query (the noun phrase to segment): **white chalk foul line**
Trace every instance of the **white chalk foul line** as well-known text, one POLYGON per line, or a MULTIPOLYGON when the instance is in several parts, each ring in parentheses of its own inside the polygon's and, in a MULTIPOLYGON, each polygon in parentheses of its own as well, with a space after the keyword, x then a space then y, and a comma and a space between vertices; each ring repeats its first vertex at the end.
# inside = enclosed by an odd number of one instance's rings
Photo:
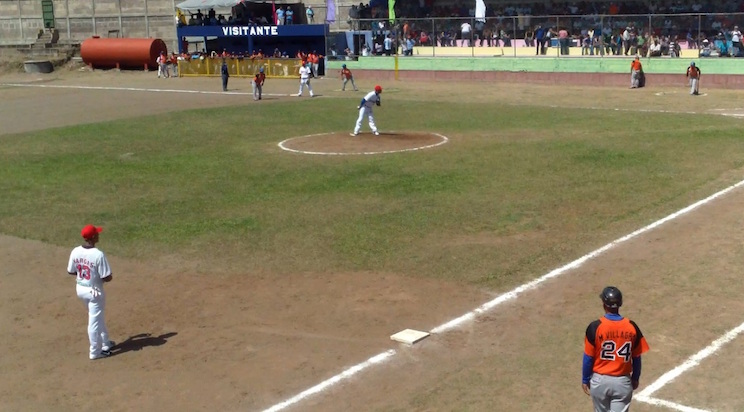
POLYGON ((314 386, 285 401, 275 405, 265 410, 264 412, 276 412, 286 408, 312 395, 320 392, 336 384, 373 365, 380 363, 394 355, 396 351, 392 349, 374 356, 365 361, 350 368, 341 373, 314 386))
POLYGON ((698 366, 701 361, 719 350, 723 346, 731 341, 744 331, 744 322, 714 341, 707 347, 690 357, 680 365, 660 377, 637 395, 642 398, 648 398, 663 387, 693 367, 698 366))
MULTIPOLYGON (((739 187, 744 186, 744 179, 706 198, 692 204, 653 223, 620 238, 568 264, 553 270, 543 276, 503 294, 471 311, 459 317, 434 328, 429 332, 433 334, 441 333, 454 328, 468 321, 500 304, 516 298, 519 294, 535 288, 545 281, 558 276, 572 269, 578 268, 587 261, 596 257, 620 244, 638 236, 687 213, 718 198, 739 187)), ((316 394, 341 381, 349 378, 361 371, 390 358, 397 353, 393 350, 389 350, 373 357, 366 361, 354 366, 335 376, 285 401, 271 407, 263 412, 276 412, 297 403, 311 395, 316 394), (369 362, 377 357, 381 358, 374 362, 369 362)), ((744 329, 744 323, 734 330, 744 329)))
MULTIPOLYGON (((248 95, 252 96, 253 92, 234 92, 190 90, 174 89, 147 88, 127 87, 99 86, 62 85, 34 84, 16 83, 7 83, 3 84, 0 84, 0 86, 19 87, 55 88, 64 89, 100 90, 117 91, 130 91, 153 92, 179 93, 194 94, 208 94, 231 95, 248 95)), ((262 93, 263 96, 275 96, 280 97, 285 96, 293 96, 290 94, 278 94, 262 93)))
POLYGON ((666 400, 648 397, 642 397, 639 395, 633 398, 639 401, 658 406, 664 407, 682 412, 710 412, 712 411, 691 407, 672 402, 666 400))
POLYGON ((715 199, 744 184, 743 180, 706 198, 686 207, 659 220, 651 224, 613 241, 598 249, 544 275, 532 281, 522 285, 508 292, 503 294, 484 304, 474 310, 435 328, 430 331, 432 333, 439 333, 455 327, 466 321, 473 319, 477 315, 486 312, 498 305, 516 298, 520 294, 524 292, 535 288, 542 283, 550 279, 558 276, 572 269, 578 268, 587 261, 596 257, 620 244, 636 237, 697 208, 715 199))
MULTIPOLYGON (((338 156, 361 155, 365 155, 388 154, 422 150, 439 146, 448 142, 449 140, 446 136, 436 133, 427 133, 438 137, 442 140, 433 144, 423 146, 404 149, 380 151, 362 152, 328 152, 306 151, 289 148, 286 144, 293 140, 303 138, 308 138, 335 134, 333 133, 318 133, 320 134, 305 135, 286 139, 278 143, 278 146, 283 150, 296 153, 315 155, 338 156)), ((354 139, 358 137, 347 136, 350 139, 354 139)))

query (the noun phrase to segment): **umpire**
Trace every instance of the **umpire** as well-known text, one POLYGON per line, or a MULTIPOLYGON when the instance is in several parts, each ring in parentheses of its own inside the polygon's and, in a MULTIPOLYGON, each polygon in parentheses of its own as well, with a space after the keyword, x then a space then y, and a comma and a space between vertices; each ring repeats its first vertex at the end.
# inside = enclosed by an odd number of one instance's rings
POLYGON ((221 70, 222 85, 223 91, 227 91, 228 82, 229 76, 229 71, 228 66, 225 59, 223 57, 222 61, 221 70))
POLYGON ((623 302, 620 290, 613 286, 607 286, 600 295, 605 312, 603 317, 590 323, 586 330, 585 336, 582 375, 582 387, 584 392, 592 398, 595 412, 628 412, 634 389, 638 389, 641 372, 641 355, 650 349, 639 327, 631 320, 620 315, 619 309, 623 302))

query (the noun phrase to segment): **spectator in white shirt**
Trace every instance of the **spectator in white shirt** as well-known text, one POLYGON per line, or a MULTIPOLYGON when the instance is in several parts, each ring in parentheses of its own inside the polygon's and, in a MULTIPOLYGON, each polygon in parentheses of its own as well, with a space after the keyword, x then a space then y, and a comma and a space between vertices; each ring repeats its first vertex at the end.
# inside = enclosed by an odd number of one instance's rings
POLYGON ((734 26, 734 28, 731 32, 732 50, 732 57, 738 57, 742 46, 741 42, 742 34, 739 30, 738 26, 734 26))
POLYGON ((472 30, 471 26, 468 22, 464 22, 461 26, 461 38, 463 46, 465 45, 466 41, 467 41, 468 48, 472 46, 472 30))

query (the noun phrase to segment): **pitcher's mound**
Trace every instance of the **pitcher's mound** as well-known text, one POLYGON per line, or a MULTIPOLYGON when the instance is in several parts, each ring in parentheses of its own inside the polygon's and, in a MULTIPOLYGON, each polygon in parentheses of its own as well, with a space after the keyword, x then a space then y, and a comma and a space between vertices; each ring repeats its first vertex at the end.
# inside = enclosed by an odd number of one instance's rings
POLYGON ((383 132, 376 136, 370 132, 361 133, 356 136, 352 136, 348 133, 337 132, 295 137, 280 142, 278 147, 288 151, 307 154, 332 155, 352 155, 392 153, 419 150, 435 147, 447 142, 448 138, 438 133, 422 132, 383 132))

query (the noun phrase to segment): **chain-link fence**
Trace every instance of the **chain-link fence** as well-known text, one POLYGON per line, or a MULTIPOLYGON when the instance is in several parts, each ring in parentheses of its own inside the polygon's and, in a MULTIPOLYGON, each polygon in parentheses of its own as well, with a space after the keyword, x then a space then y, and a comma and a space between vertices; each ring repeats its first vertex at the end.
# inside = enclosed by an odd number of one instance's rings
POLYGON ((473 18, 440 18, 384 20, 378 19, 356 19, 349 22, 355 39, 363 39, 350 46, 355 55, 454 56, 550 56, 557 57, 580 56, 644 56, 696 57, 700 55, 743 56, 741 33, 737 32, 739 22, 744 23, 744 13, 728 14, 612 15, 558 16, 534 16, 490 17, 482 20, 473 18))
MULTIPOLYGON (((744 13, 722 14, 588 15, 584 16, 502 16, 483 19, 457 18, 399 19, 392 23, 386 19, 357 19, 351 6, 337 6, 333 18, 325 4, 305 4, 314 10, 312 22, 318 24, 327 23, 332 34, 328 40, 328 55, 345 56, 336 41, 333 32, 352 32, 347 45, 353 55, 397 54, 415 56, 527 56, 531 55, 566 56, 658 55, 658 47, 664 56, 718 55, 739 56, 741 52, 741 39, 734 27, 744 22, 744 13)), ((170 47, 176 47, 176 18, 173 0, 54 0, 54 24, 61 43, 77 43, 91 36, 144 37, 162 38, 170 47)), ((0 44, 32 44, 45 28, 41 1, 36 0, 0 0, 0 44)))

